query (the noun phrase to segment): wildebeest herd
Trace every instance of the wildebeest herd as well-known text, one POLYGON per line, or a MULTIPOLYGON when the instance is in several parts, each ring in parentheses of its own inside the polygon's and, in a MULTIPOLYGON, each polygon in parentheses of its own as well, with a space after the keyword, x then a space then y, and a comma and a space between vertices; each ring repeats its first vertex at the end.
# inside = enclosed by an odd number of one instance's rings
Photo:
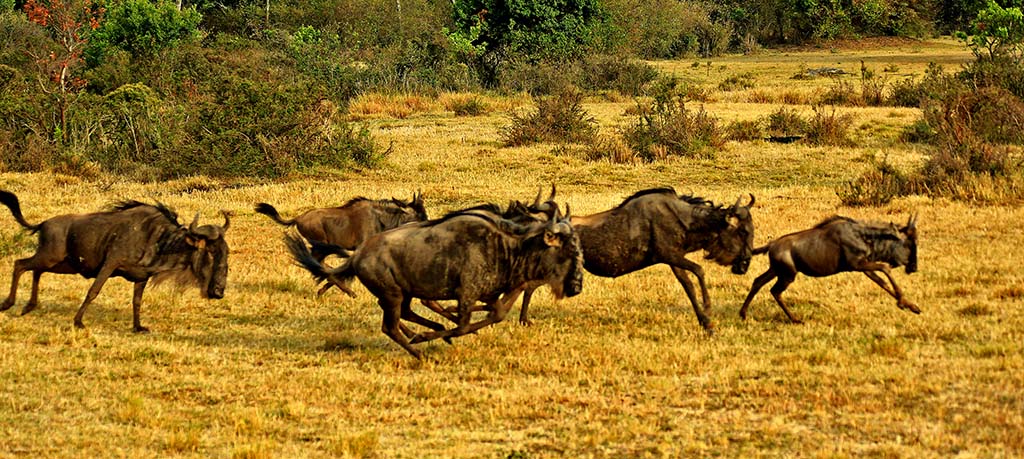
MULTIPOLYGON (((785 235, 754 249, 753 196, 726 207, 698 197, 677 194, 671 187, 638 191, 607 212, 572 217, 568 204, 557 205, 554 185, 546 199, 541 191, 531 204, 512 200, 506 208, 490 203, 456 211, 429 220, 422 195, 415 193, 412 200, 355 198, 338 207, 311 210, 291 220, 284 219, 271 204, 257 203, 255 210, 282 225, 295 226, 298 234, 285 234, 285 243, 294 261, 325 285, 317 294, 323 294, 331 285, 355 297, 351 284, 356 277, 377 299, 383 314, 382 331, 416 358, 423 358, 413 344, 437 339, 450 340, 503 320, 519 296, 523 296, 519 322, 529 325, 528 306, 534 289, 547 285, 558 299, 582 293, 584 273, 615 278, 657 264, 667 264, 683 288, 704 331, 713 335, 713 324, 706 314, 712 309, 702 266, 686 258, 687 254, 704 250, 704 258, 731 268, 733 274, 746 274, 752 255, 769 254, 769 270, 757 277, 738 314, 744 319, 754 295, 771 280, 777 279, 770 292, 790 321, 799 322, 780 297, 799 272, 814 277, 859 270, 896 299, 898 308, 920 313, 894 281, 890 268, 904 266, 908 274, 917 270, 916 217, 911 216, 905 226, 861 221, 839 216, 828 217, 810 229, 785 235), (452 328, 413 311, 412 299, 419 299, 427 308, 453 324, 452 328), (323 263, 332 254, 342 261, 333 269, 323 263), (402 321, 426 327, 429 331, 415 332, 402 321), (456 300, 456 306, 446 308, 437 301, 456 300), (486 311, 486 316, 473 322, 473 312, 486 311), (696 277, 701 300, 689 275, 696 277)), ((36 225, 26 222, 15 194, 0 190, 0 202, 8 207, 17 223, 40 236, 35 255, 15 261, 9 296, 0 306, 0 311, 13 307, 21 274, 32 271, 32 292, 23 315, 38 307, 38 284, 43 273, 79 274, 94 281, 74 319, 74 326, 83 327, 83 314, 109 277, 122 277, 133 282, 133 331, 147 332, 140 322, 141 297, 150 279, 197 285, 205 298, 223 299, 227 280, 229 248, 224 236, 230 225, 230 213, 223 211, 224 225, 199 225, 199 214, 187 227, 179 222, 177 214, 162 203, 122 202, 103 212, 55 216, 36 225)))

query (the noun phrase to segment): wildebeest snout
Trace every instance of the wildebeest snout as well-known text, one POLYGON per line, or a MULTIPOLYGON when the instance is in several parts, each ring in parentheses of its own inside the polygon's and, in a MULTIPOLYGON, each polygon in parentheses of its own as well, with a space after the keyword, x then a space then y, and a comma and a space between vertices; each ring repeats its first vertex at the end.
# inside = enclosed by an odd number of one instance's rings
POLYGON ((745 274, 748 270, 750 262, 750 255, 746 254, 745 256, 738 256, 734 261, 732 265, 731 273, 740 275, 745 274))

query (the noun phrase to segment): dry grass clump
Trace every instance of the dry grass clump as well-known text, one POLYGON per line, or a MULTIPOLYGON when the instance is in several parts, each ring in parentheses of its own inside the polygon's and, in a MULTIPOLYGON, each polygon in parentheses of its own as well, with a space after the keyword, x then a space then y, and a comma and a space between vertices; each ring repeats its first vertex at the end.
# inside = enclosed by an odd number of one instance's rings
POLYGON ((738 120, 729 123, 725 129, 725 135, 726 139, 736 141, 748 141, 761 140, 766 136, 760 120, 738 120))
POLYGON ((587 142, 597 133, 597 121, 583 109, 584 94, 575 90, 567 90, 551 96, 540 96, 535 98, 536 111, 512 113, 511 123, 501 128, 499 133, 503 143, 507 146, 521 146, 541 142, 587 142))
POLYGON ((849 132, 853 121, 853 115, 848 113, 844 114, 837 114, 833 106, 827 113, 822 107, 813 107, 814 114, 806 122, 806 140, 810 143, 816 145, 851 146, 853 143, 849 136, 849 132))
POLYGON ((416 113, 425 113, 435 110, 435 104, 431 99, 425 96, 416 94, 396 94, 366 93, 360 95, 353 100, 349 102, 348 111, 351 116, 358 117, 386 116, 400 119, 404 119, 416 113))
POLYGON ((746 72, 746 73, 730 76, 717 85, 719 90, 728 92, 754 88, 756 85, 753 73, 751 72, 746 72))
POLYGON ((639 162, 642 159, 637 154, 624 140, 621 136, 615 135, 599 134, 587 145, 583 151, 583 157, 589 161, 607 160, 613 163, 622 164, 631 164, 639 162))
POLYGON ((769 136, 776 138, 780 138, 799 137, 803 136, 807 129, 807 121, 794 109, 790 109, 783 106, 766 117, 767 132, 769 136))
POLYGON ((489 113, 493 110, 492 104, 479 95, 475 94, 461 93, 449 93, 440 95, 438 102, 443 106, 446 111, 451 111, 457 116, 477 116, 489 113))

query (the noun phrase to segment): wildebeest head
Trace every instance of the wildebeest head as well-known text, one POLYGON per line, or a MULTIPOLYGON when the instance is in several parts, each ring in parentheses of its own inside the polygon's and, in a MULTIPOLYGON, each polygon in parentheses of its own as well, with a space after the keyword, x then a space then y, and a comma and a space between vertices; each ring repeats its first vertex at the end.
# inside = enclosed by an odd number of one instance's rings
POLYGON ((211 225, 198 226, 199 216, 198 212, 188 228, 185 239, 187 243, 196 249, 193 254, 190 269, 191 273, 196 279, 201 289, 203 296, 207 298, 219 299, 223 298, 227 280, 229 248, 223 236, 230 226, 229 212, 222 211, 225 221, 223 226, 211 225))
POLYGON ((901 248, 895 251, 897 261, 905 266, 905 272, 909 274, 917 271, 917 238, 916 223, 917 215, 915 214, 909 217, 907 225, 898 230, 903 236, 901 248))
POLYGON ((425 221, 429 220, 426 212, 422 195, 420 192, 415 192, 411 201, 404 201, 392 197, 391 202, 396 206, 395 210, 403 214, 400 218, 400 224, 425 221))
POLYGON ((706 258, 713 259, 717 263, 723 265, 731 265, 731 271, 735 274, 745 274, 748 269, 753 249, 754 229, 750 209, 754 205, 755 199, 751 193, 748 205, 742 205, 742 197, 738 198, 734 205, 726 209, 722 209, 724 213, 725 225, 719 233, 717 237, 708 249, 706 258))
POLYGON ((552 291, 556 298, 571 297, 581 293, 583 285, 583 256, 579 237, 570 222, 571 214, 567 203, 566 208, 566 213, 563 217, 560 211, 556 209, 555 214, 544 226, 543 235, 539 237, 546 248, 540 262, 555 270, 554 279, 562 279, 560 283, 554 282, 550 284, 552 291))

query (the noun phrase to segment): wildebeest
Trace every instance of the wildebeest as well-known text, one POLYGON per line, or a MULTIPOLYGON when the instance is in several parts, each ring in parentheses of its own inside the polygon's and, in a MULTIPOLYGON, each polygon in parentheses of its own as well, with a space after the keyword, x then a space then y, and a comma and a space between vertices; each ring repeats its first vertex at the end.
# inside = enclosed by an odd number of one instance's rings
MULTIPOLYGON (((614 278, 657 264, 668 264, 689 298, 701 326, 709 333, 713 333, 713 324, 704 312, 711 308, 702 266, 685 258, 688 253, 700 250, 707 252, 705 257, 723 265, 731 265, 733 274, 745 274, 751 257, 754 230, 750 209, 756 201, 751 194, 749 204, 741 205, 742 198, 730 207, 719 206, 702 198, 676 194, 674 189, 665 187, 640 191, 629 197, 613 209, 592 215, 573 217, 572 223, 580 237, 585 269, 595 275, 614 278), (703 308, 699 307, 688 272, 696 275, 703 299, 703 308)), ((526 290, 520 316, 520 323, 528 324, 528 306, 532 290, 526 290)))
POLYGON ((15 261, 10 294, 0 306, 0 310, 7 310, 14 304, 20 276, 26 271, 33 271, 31 296, 21 314, 28 313, 37 307, 39 281, 43 273, 79 274, 94 280, 74 319, 74 326, 84 328, 82 319, 87 307, 96 298, 108 277, 122 277, 134 283, 133 305, 133 329, 136 333, 149 331, 139 323, 143 292, 151 278, 156 282, 169 279, 182 283, 197 283, 204 297, 218 299, 223 298, 227 280, 229 247, 223 236, 230 225, 229 214, 223 210, 224 226, 198 225, 199 213, 188 227, 179 224, 176 213, 161 203, 151 205, 136 201, 125 201, 114 206, 112 210, 104 212, 55 216, 36 225, 28 223, 23 217, 17 197, 8 191, 0 191, 0 202, 7 206, 19 224, 30 231, 39 233, 38 251, 31 257, 15 261))
POLYGON ((341 206, 330 208, 319 208, 308 211, 291 220, 284 220, 272 205, 265 203, 258 203, 255 208, 256 212, 266 215, 279 224, 287 226, 295 226, 299 233, 310 243, 317 242, 322 245, 313 245, 313 257, 322 262, 330 253, 319 251, 318 247, 335 246, 348 251, 354 250, 372 235, 412 222, 426 221, 428 217, 424 205, 423 196, 415 192, 411 201, 405 201, 393 198, 376 200, 360 197, 353 198, 341 206))
POLYGON ((371 237, 338 268, 326 269, 316 260, 301 241, 294 237, 285 238, 295 260, 320 281, 326 280, 351 293, 347 284, 355 277, 377 297, 383 312, 382 331, 416 358, 423 358, 411 344, 434 339, 461 336, 504 319, 510 305, 524 289, 549 284, 557 297, 577 295, 582 289, 582 257, 578 238, 570 223, 568 215, 541 223, 521 225, 487 213, 473 212, 454 212, 440 219, 400 227, 371 237), (458 300, 457 326, 450 330, 413 312, 409 304, 414 297, 429 300, 458 300), (410 337, 402 330, 401 319, 412 321, 435 330, 410 337), (486 303, 489 312, 486 318, 471 323, 471 311, 478 301, 486 303))
POLYGON ((810 229, 785 235, 753 251, 754 255, 768 253, 770 265, 767 271, 756 277, 739 313, 744 320, 750 303, 760 288, 772 279, 779 278, 770 290, 774 299, 793 323, 802 322, 793 315, 782 300, 781 295, 794 280, 798 273, 816 277, 823 277, 842 272, 860 271, 895 298, 900 309, 906 309, 919 314, 921 309, 906 299, 891 275, 890 267, 904 266, 908 274, 917 271, 917 243, 916 216, 911 216, 906 226, 899 228, 894 224, 868 223, 841 216, 832 216, 822 221, 810 229), (875 272, 880 270, 892 285, 892 290, 875 272))

